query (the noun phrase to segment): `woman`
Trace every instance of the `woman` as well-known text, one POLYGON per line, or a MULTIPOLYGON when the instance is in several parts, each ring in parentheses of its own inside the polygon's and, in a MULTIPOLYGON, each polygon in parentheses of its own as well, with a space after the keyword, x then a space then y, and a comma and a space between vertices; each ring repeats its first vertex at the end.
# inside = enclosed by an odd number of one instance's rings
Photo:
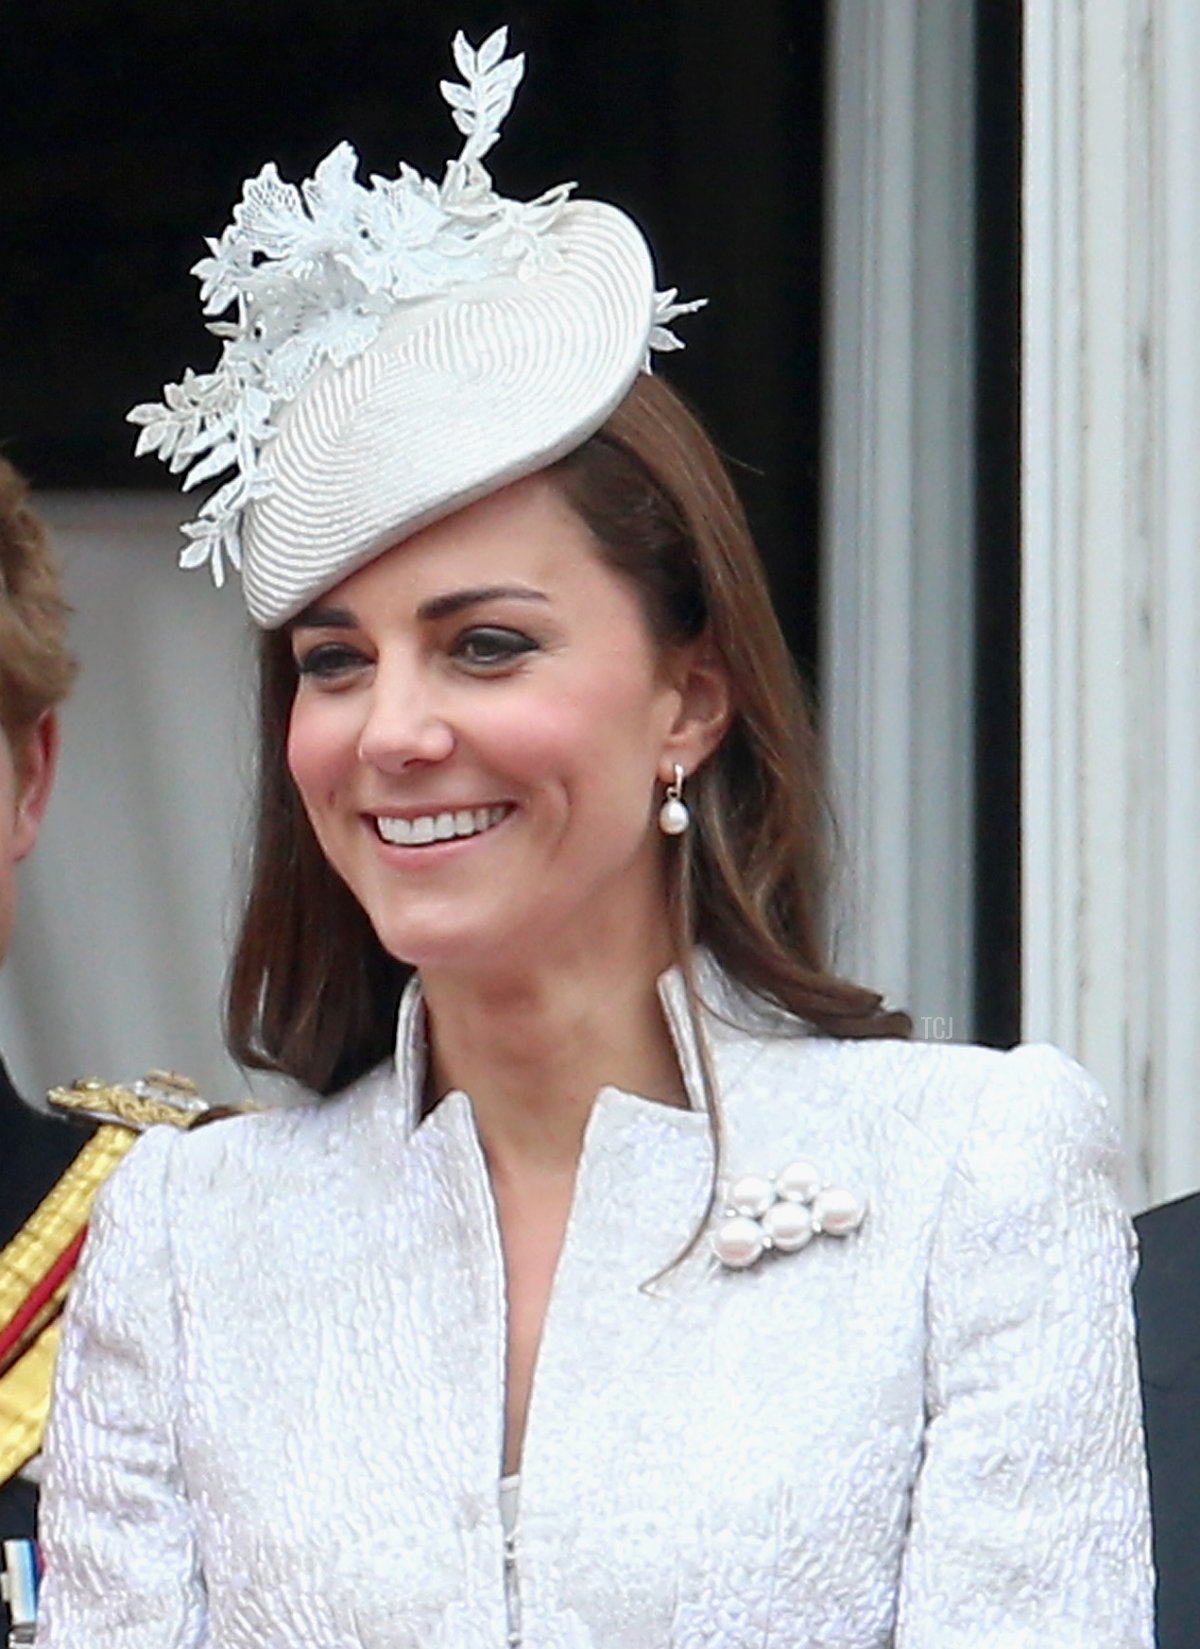
POLYGON ((464 84, 445 88, 467 142, 439 189, 410 174, 363 190, 338 149, 299 194, 264 170, 199 271, 213 311, 238 303, 219 369, 134 412, 149 445, 199 479, 235 468, 190 530, 189 562, 241 559, 249 610, 263 628, 260 815, 254 875, 231 986, 231 1040, 244 1059, 298 1076, 326 1100, 139 1145, 104 1199, 66 1332, 52 1432, 43 1644, 52 1649, 333 1646, 901 1646, 1150 1643, 1145 1488, 1128 1308, 1129 1234, 1113 1187, 1115 1144, 1094 1085, 1055 1051, 915 1047, 873 994, 830 977, 821 958, 814 751, 737 503, 708 442, 668 389, 640 369, 680 305, 656 293, 642 236, 619 212, 552 191, 527 207, 499 199, 482 167, 521 70, 498 37, 455 53, 464 84))

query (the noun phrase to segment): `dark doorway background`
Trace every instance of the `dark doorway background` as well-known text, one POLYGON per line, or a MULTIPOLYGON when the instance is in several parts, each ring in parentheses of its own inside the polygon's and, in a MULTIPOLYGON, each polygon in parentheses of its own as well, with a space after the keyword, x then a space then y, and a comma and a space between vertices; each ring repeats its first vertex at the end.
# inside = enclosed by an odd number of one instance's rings
POLYGON ((976 506, 975 781, 975 1037, 982 1042, 1007 1047, 1019 1039, 1021 1028, 1021 815, 1020 544, 1021 176, 1022 7, 1007 0, 979 0, 976 16, 976 289, 975 502, 976 506))
POLYGON ((124 411, 190 365, 202 370, 214 358, 188 270, 227 221, 243 181, 271 158, 296 182, 342 137, 359 148, 363 173, 393 174, 401 157, 435 178, 460 143, 436 84, 453 71, 448 42, 459 25, 476 44, 503 21, 528 64, 516 105, 489 163, 501 193, 526 197, 567 178, 581 193, 621 203, 648 229, 662 284, 711 298, 709 309, 681 326, 689 347, 665 363, 666 373, 702 411, 738 474, 795 654, 810 675, 815 652, 823 101, 825 5, 808 0, 756 0, 752 7, 682 0, 557 0, 505 5, 430 0, 56 0, 52 6, 7 7, 0 70, 0 210, 4 259, 0 291, 0 447, 42 488, 153 488, 165 485, 157 462, 133 459, 124 411))

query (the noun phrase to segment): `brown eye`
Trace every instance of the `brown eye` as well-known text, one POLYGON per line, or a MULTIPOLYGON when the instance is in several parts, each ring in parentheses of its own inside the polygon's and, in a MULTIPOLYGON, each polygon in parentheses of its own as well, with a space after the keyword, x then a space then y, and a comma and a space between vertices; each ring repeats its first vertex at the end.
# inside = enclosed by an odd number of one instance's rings
POLYGON ((322 642, 307 648, 297 649, 295 660, 298 676, 322 679, 330 679, 347 674, 363 666, 366 661, 361 652, 343 642, 322 642))
POLYGON ((537 643, 525 633, 503 627, 491 626, 476 626, 464 632, 458 637, 452 650, 454 656, 466 664, 481 668, 501 666, 514 661, 537 648, 537 643))

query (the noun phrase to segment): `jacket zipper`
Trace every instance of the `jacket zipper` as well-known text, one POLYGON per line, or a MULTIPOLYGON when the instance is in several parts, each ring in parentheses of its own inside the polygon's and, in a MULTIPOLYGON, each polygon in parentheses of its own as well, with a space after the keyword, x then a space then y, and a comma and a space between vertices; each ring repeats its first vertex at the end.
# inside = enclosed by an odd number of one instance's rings
MULTIPOLYGON (((504 1256, 495 1199, 484 1153, 471 1119, 471 1133, 486 1228, 489 1236, 495 1280, 496 1317, 499 1325, 498 1346, 499 1433, 497 1452, 497 1493, 499 1497, 499 1480, 503 1473, 507 1384, 506 1364, 508 1319, 504 1256)), ((506 1612, 506 1649, 519 1649, 523 1641, 517 1556, 516 1518, 510 1531, 502 1527, 502 1562, 506 1612)))
POLYGON ((513 1532, 505 1532, 503 1543, 504 1578, 507 1616, 507 1641, 508 1649, 519 1649, 522 1642, 519 1581, 517 1571, 517 1538, 514 1526, 513 1532))

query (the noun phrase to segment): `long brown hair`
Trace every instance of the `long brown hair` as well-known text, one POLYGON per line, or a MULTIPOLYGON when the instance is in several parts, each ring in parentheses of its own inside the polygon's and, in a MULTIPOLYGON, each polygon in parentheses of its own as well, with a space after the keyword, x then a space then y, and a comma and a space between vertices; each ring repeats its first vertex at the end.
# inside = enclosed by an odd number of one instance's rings
MULTIPOLYGON (((730 674, 732 723, 719 748, 689 781, 687 798, 695 823, 671 856, 671 909, 682 959, 696 942, 707 947, 730 975, 826 1034, 841 1037, 907 1036, 908 1016, 885 1008, 878 994, 833 975, 823 939, 830 829, 818 747, 806 698, 778 625, 740 503, 715 449, 695 418, 663 380, 644 374, 600 431, 549 471, 593 535, 602 559, 637 589, 651 634, 665 646, 707 636, 730 674)), ((250 885, 230 979, 227 1025, 230 1048, 247 1065, 285 1072, 321 1094, 334 1092, 384 1058, 392 1046, 397 1000, 412 969, 384 951, 356 899, 327 865, 287 772, 285 740, 296 680, 288 632, 265 633, 260 646, 259 796, 250 885)))

